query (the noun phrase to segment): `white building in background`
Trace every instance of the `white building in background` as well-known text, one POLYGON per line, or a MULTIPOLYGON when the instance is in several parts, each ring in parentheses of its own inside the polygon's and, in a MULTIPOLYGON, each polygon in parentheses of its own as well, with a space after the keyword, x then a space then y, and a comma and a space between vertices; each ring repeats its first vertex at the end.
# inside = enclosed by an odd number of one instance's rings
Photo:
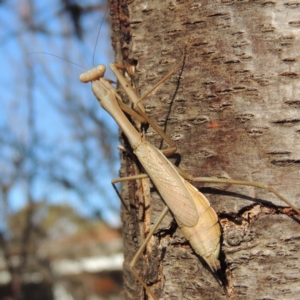
MULTIPOLYGON (((123 253, 122 249, 123 243, 119 230, 104 225, 60 240, 48 240, 42 243, 34 250, 32 255, 28 254, 26 271, 22 273, 22 277, 21 282, 36 291, 38 290, 47 292, 48 297, 44 297, 40 299, 69 300, 78 299, 78 294, 82 299, 91 300, 118 300, 122 299, 121 291, 122 287, 122 283, 123 253), (53 295, 50 299, 49 293, 53 295)), ((0 299, 4 299, 10 297, 4 293, 10 285, 12 279, 7 267, 7 263, 3 252, 0 252, 0 299)), ((20 256, 16 254, 10 257, 10 264, 17 268, 21 262, 20 256)))

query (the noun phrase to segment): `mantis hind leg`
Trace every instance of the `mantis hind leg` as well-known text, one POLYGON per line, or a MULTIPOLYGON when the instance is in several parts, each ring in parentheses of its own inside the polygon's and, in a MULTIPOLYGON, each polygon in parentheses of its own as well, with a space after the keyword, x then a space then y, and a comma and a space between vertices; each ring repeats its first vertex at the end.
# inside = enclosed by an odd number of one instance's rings
MULTIPOLYGON (((135 269, 135 266, 137 262, 143 253, 149 241, 166 215, 169 210, 169 209, 166 205, 165 207, 155 222, 147 236, 138 250, 134 256, 130 263, 130 269, 133 274, 136 278, 142 285, 145 289, 148 294, 155 300, 159 300, 158 299, 147 285, 140 276, 135 269)), ((126 181, 139 179, 148 178, 148 174, 140 174, 135 176, 125 177, 113 179, 111 183, 122 203, 125 207, 128 212, 129 210, 127 206, 121 196, 115 184, 119 182, 123 182, 126 181)))
POLYGON ((165 207, 158 218, 157 219, 151 229, 148 235, 133 258, 130 263, 130 268, 135 277, 136 277, 143 286, 147 292, 151 295, 153 299, 158 300, 158 299, 147 285, 138 274, 135 270, 134 268, 138 260, 144 251, 148 242, 156 230, 167 213, 168 213, 169 209, 166 205, 165 207))
POLYGON ((240 180, 228 179, 221 178, 207 177, 194 177, 179 168, 177 168, 178 171, 181 176, 187 180, 192 182, 207 183, 221 183, 239 185, 250 186, 258 188, 263 189, 275 195, 282 201, 292 208, 296 213, 300 215, 300 210, 292 203, 282 195, 278 192, 271 186, 264 184, 260 182, 244 181, 240 180))

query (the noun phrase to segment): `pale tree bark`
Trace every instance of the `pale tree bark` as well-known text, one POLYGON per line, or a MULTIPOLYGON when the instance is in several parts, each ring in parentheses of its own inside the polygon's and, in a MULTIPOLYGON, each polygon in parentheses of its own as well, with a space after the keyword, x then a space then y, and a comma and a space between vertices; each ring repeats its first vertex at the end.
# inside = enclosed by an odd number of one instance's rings
MULTIPOLYGON (((294 1, 159 1, 116 1, 111 2, 114 30, 113 40, 118 64, 137 64, 133 82, 140 96, 173 69, 180 60, 186 43, 186 59, 180 76, 180 71, 148 97, 144 102, 150 117, 162 127, 176 142, 180 159, 179 167, 195 176, 222 176, 236 179, 262 182, 271 185, 300 208, 300 116, 299 62, 300 4, 294 1)), ((299 299, 300 285, 300 262, 299 258, 300 234, 299 222, 291 210, 270 193, 250 187, 211 184, 203 188, 196 186, 208 197, 219 217, 222 226, 221 271, 216 275, 212 274, 207 265, 196 255, 182 235, 171 215, 167 216, 157 231, 136 268, 159 299, 255 299, 299 299)), ((145 299, 144 292, 129 270, 129 262, 164 205, 153 186, 150 206, 141 204, 140 190, 136 193, 137 183, 131 182, 123 185, 124 198, 131 213, 122 210, 125 252, 124 277, 125 299, 145 299)), ((139 170, 130 156, 122 153, 123 167, 121 175, 132 175, 139 170)), ((160 148, 162 139, 149 128, 147 138, 153 144, 160 148)))

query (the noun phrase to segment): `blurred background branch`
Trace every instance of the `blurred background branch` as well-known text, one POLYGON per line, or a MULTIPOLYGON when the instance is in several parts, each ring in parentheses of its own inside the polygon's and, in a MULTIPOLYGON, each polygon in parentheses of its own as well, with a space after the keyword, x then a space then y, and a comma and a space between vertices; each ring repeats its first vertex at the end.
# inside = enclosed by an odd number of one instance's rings
MULTIPOLYGON (((1 221, 0 226, 0 299, 62 299, 67 286, 70 299, 87 299, 96 293, 92 288, 86 288, 92 283, 91 279, 76 279, 76 290, 70 280, 53 269, 53 265, 59 266, 63 259, 75 259, 77 262, 84 257, 97 257, 101 251, 89 250, 89 243, 101 245, 107 248, 107 241, 111 242, 109 237, 103 238, 103 232, 110 232, 116 242, 114 250, 110 250, 110 254, 117 255, 121 250, 118 213, 119 209, 119 201, 110 186, 110 179, 117 176, 118 164, 117 139, 117 128, 99 107, 88 86, 80 83, 77 77, 85 70, 62 59, 72 61, 88 69, 93 66, 93 53, 100 24, 108 7, 107 1, 83 1, 60 0, 48 1, 26 0, 0 2, 0 26, 1 64, 2 70, 0 80, 1 89, 0 134, 0 188, 1 221), (81 235, 90 237, 89 241, 85 240, 86 253, 79 251, 81 240, 81 235), (48 287, 43 289, 29 288, 32 283, 48 287), (60 253, 53 254, 56 245, 60 245, 60 253), (49 55, 35 52, 44 52, 61 57, 61 59, 49 55), (42 296, 36 291, 48 292, 42 296), (71 247, 73 251, 71 257, 69 251, 71 247)), ((110 37, 109 13, 106 13, 95 58, 99 63, 108 64, 113 58, 110 37)), ((107 252, 103 256, 109 260, 107 252)), ((120 275, 116 281, 120 284, 120 275)), ((104 299, 110 299, 107 293, 104 299)))

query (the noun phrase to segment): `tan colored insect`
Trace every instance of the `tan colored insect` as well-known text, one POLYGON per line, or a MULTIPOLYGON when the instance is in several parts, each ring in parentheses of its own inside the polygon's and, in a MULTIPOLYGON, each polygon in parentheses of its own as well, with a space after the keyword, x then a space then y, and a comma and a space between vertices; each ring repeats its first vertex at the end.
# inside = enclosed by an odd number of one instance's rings
MULTIPOLYGON (((113 86, 111 86, 110 81, 103 78, 105 67, 101 65, 81 75, 79 79, 83 82, 92 81, 92 89, 94 94, 102 106, 116 121, 125 135, 126 135, 134 153, 137 157, 154 184, 167 205, 164 209, 136 254, 130 264, 131 270, 147 291, 154 299, 158 299, 134 269, 135 264, 144 250, 149 240, 170 208, 176 220, 184 235, 189 241, 196 253, 203 257, 212 270, 215 271, 220 268, 219 258, 221 232, 217 216, 206 197, 187 181, 183 178, 197 182, 209 182, 226 183, 251 186, 265 189, 274 194, 291 207, 300 215, 300 211, 295 206, 272 188, 261 183, 226 179, 200 177, 194 178, 177 168, 169 162, 165 155, 170 155, 176 151, 176 144, 145 114, 141 100, 143 99, 158 86, 172 75, 179 67, 183 61, 184 57, 172 72, 171 72, 142 97, 140 99, 125 78, 118 70, 125 68, 115 64, 110 64, 110 67, 116 76, 123 88, 134 105, 134 111, 125 105, 113 86), (122 110, 141 121, 148 122, 167 142, 172 147, 161 151, 150 144, 144 139, 129 121, 122 110)), ((127 177, 113 180, 113 183, 134 179, 143 178, 148 175, 139 175, 134 177, 127 177)))

